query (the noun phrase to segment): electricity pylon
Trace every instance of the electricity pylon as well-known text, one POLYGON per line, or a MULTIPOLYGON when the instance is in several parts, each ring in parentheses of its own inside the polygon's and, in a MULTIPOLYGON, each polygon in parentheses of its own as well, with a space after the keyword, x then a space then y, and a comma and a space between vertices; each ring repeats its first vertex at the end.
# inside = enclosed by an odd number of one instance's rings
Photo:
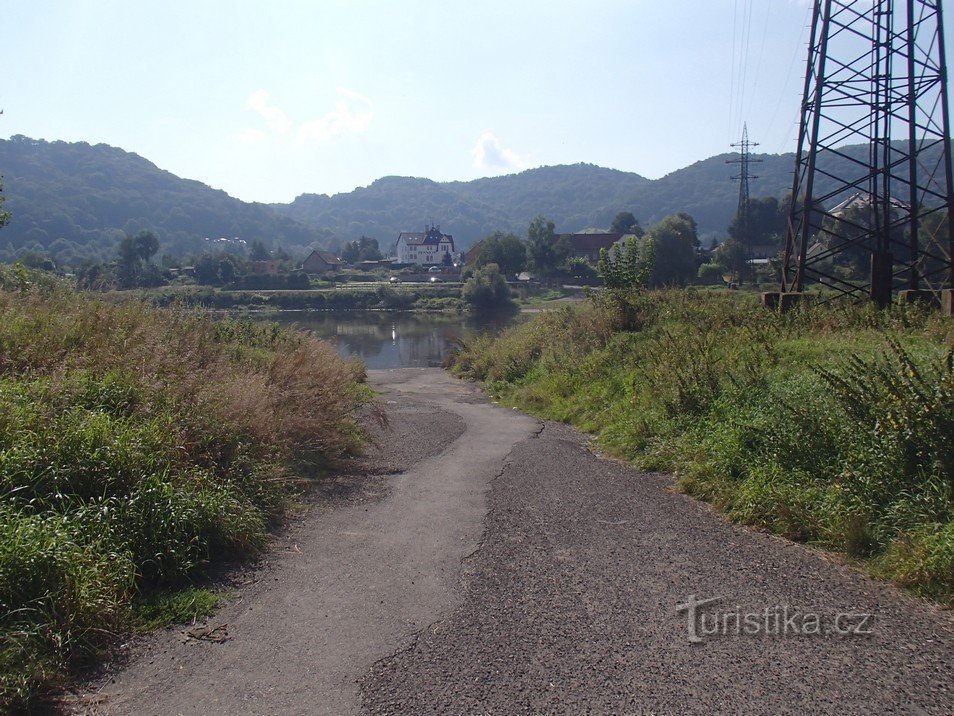
POLYGON ((881 307, 890 302, 894 290, 910 290, 912 296, 937 300, 951 301, 954 232, 949 217, 954 200, 950 144, 950 124, 941 0, 815 0, 800 122, 790 215, 783 258, 781 292, 799 294, 811 284, 822 284, 825 297, 845 296, 869 299, 881 307), (844 151, 846 145, 861 143, 869 149, 862 159, 844 151))
POLYGON ((745 269, 741 278, 751 278, 754 282, 755 270, 751 262, 753 255, 752 245, 753 239, 751 229, 749 207, 749 181, 759 176, 749 174, 749 167, 751 163, 758 163, 762 160, 753 160, 750 156, 750 148, 758 146, 758 142, 752 142, 748 139, 747 124, 744 122, 742 136, 740 142, 730 144, 734 148, 738 148, 740 155, 738 159, 727 160, 726 164, 740 164, 739 174, 731 178, 739 181, 739 196, 736 220, 737 239, 742 246, 745 260, 745 269))

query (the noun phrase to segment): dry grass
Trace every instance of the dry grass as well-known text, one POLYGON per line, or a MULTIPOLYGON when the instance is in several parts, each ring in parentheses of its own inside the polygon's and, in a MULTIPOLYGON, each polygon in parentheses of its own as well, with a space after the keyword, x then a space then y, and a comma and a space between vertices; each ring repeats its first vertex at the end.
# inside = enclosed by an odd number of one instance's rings
POLYGON ((0 266, 0 497, 0 710, 23 708, 61 675, 95 658, 135 621, 132 604, 157 589, 182 588, 216 560, 253 557, 264 546, 266 525, 280 515, 293 481, 332 465, 361 445, 355 414, 369 396, 361 365, 341 359, 330 346, 306 334, 248 322, 219 321, 182 309, 159 310, 135 301, 117 302, 73 291, 36 273, 0 266))

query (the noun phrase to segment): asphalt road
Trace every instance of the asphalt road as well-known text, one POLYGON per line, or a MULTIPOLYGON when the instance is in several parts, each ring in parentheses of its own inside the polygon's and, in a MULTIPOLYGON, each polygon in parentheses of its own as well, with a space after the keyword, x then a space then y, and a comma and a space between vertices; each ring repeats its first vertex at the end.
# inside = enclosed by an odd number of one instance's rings
POLYGON ((594 455, 578 432, 489 404, 478 390, 432 368, 372 372, 371 380, 384 393, 391 422, 365 464, 326 485, 305 515, 278 540, 266 563, 201 630, 170 629, 137 646, 125 669, 91 688, 73 703, 74 710, 116 714, 510 714, 531 713, 663 714, 674 713, 954 713, 952 615, 874 581, 821 552, 732 525, 700 503, 673 492, 667 476, 646 474, 594 455))

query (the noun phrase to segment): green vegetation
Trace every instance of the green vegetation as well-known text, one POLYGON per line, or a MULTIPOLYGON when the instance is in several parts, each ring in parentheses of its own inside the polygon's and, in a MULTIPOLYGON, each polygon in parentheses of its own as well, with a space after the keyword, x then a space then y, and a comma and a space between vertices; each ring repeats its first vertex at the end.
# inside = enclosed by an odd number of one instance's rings
POLYGON ((490 263, 477 269, 473 276, 467 280, 462 289, 463 300, 472 308, 482 310, 514 306, 511 294, 511 290, 496 264, 490 263))
POLYGON ((135 630, 145 632, 171 625, 198 621, 211 615, 220 602, 220 596, 207 589, 192 587, 187 588, 147 593, 134 601, 135 630))
POLYGON ((4 209, 5 198, 3 195, 3 186, 2 181, 3 177, 0 175, 0 228, 6 225, 9 221, 10 217, 10 213, 4 209))
POLYGON ((623 290, 638 290, 647 287, 654 263, 655 243, 651 238, 641 242, 634 236, 629 238, 623 246, 616 245, 611 253, 604 248, 600 252, 597 270, 606 287, 612 291, 623 290))
POLYGON ((289 310, 456 310, 463 307, 460 286, 451 284, 420 285, 388 284, 378 284, 358 287, 348 287, 308 290, 262 290, 258 291, 214 289, 210 287, 170 287, 141 292, 142 296, 161 306, 181 305, 220 309, 289 310))
MULTIPOLYGON (((535 168, 513 175, 444 183, 409 177, 385 177, 354 191, 333 196, 305 194, 286 205, 249 204, 196 182, 174 176, 141 157, 106 145, 42 141, 20 136, 0 141, 0 169, 5 175, 8 207, 14 216, 0 243, 0 263, 26 258, 26 254, 78 269, 86 259, 99 263, 112 258, 123 235, 153 230, 162 243, 161 253, 182 257, 230 246, 236 237, 244 242, 261 241, 270 248, 280 246, 300 259, 313 247, 338 248, 360 236, 376 237, 384 248, 401 232, 421 227, 425 217, 437 217, 462 249, 498 230, 523 233, 533 217, 541 213, 553 220, 563 233, 610 225, 623 207, 651 225, 676 212, 686 211, 697 220, 700 237, 722 236, 737 210, 738 184, 727 179, 724 161, 734 155, 709 157, 652 182, 636 174, 584 164, 535 168)), ((752 195, 783 197, 791 192, 793 154, 752 156, 761 162, 752 195)), ((845 147, 843 158, 826 158, 831 164, 819 167, 835 176, 848 174, 854 160, 866 160, 868 147, 845 147)), ((822 179, 815 187, 817 195, 825 195, 833 186, 822 179)))
POLYGON ((341 254, 341 259, 348 263, 357 263, 361 261, 377 261, 384 258, 380 250, 379 245, 377 240, 373 238, 362 236, 359 241, 352 241, 347 243, 342 247, 341 254))
POLYGON ((0 267, 0 688, 0 712, 25 708, 38 694, 69 672, 95 660, 129 629, 207 614, 215 597, 197 590, 182 592, 214 562, 254 557, 265 544, 267 529, 279 516, 300 475, 315 475, 358 447, 359 435, 353 415, 368 395, 360 365, 342 360, 330 346, 301 333, 249 322, 215 321, 192 312, 155 309, 133 299, 118 303, 70 290, 48 276, 16 267, 0 267))
POLYGON ((455 373, 484 381, 495 397, 541 416, 571 423, 595 434, 601 447, 646 469, 675 471, 684 490, 721 508, 733 519, 864 559, 875 573, 949 604, 954 596, 954 510, 951 505, 954 476, 954 328, 949 320, 914 306, 898 306, 879 312, 869 307, 806 307, 784 315, 758 307, 754 296, 731 292, 673 290, 647 293, 605 292, 586 302, 541 315, 496 337, 480 337, 463 346, 454 360, 455 373))
POLYGON ((527 261, 527 245, 515 234, 498 231, 484 239, 476 260, 476 266, 481 267, 492 263, 497 265, 504 276, 512 277, 525 270, 527 261))
POLYGON ((122 238, 145 230, 154 231, 162 243, 162 250, 178 257, 233 244, 236 237, 242 240, 263 239, 272 247, 281 246, 295 254, 304 254, 312 245, 328 243, 332 235, 281 215, 268 205, 243 202, 201 183, 177 177, 137 155, 107 145, 36 140, 19 135, 0 142, 0 167, 6 176, 7 208, 14 214, 0 245, 0 262, 11 262, 27 253, 53 258, 57 266, 80 267, 84 261, 100 262, 112 259, 122 238))

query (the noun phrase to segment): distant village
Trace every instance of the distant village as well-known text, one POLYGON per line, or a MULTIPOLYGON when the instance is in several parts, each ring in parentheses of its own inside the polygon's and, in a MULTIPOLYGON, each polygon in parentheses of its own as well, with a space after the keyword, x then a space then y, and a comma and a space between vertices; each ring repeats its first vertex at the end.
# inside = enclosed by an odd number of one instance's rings
MULTIPOLYGON (((442 232, 441 227, 427 225, 422 232, 401 232, 386 257, 349 262, 327 250, 314 249, 302 262, 300 268, 307 275, 320 276, 335 272, 347 266, 367 271, 385 270, 402 271, 410 278, 424 269, 432 274, 459 275, 462 269, 476 265, 487 246, 487 239, 479 241, 465 251, 459 251, 451 234, 442 232)), ((595 232, 589 232, 554 235, 554 240, 563 241, 569 249, 568 259, 582 260, 595 267, 602 250, 612 251, 614 247, 625 243, 633 234, 618 232, 595 232)), ((255 262, 254 267, 260 273, 276 273, 279 269, 279 262, 275 261, 255 262)), ((507 279, 529 281, 534 278, 530 271, 520 271, 507 279)))

